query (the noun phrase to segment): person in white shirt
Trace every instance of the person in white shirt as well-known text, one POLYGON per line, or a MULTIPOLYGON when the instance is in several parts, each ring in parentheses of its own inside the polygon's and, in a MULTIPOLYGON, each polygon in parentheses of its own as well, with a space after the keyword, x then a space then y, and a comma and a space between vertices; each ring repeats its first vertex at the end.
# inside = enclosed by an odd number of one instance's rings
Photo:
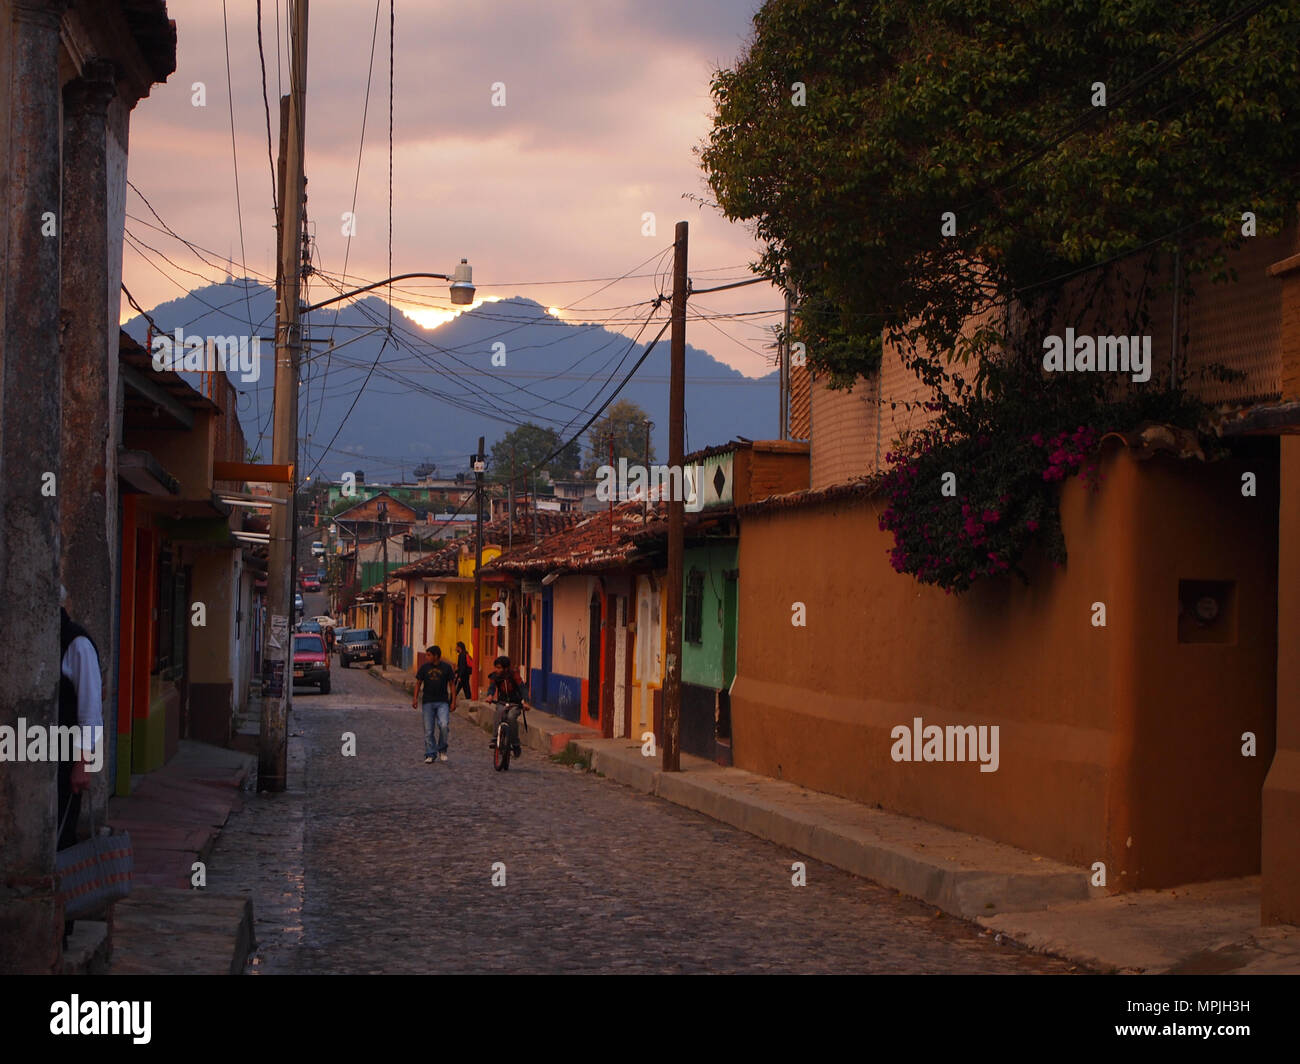
POLYGON ((62 727, 76 727, 81 741, 75 745, 72 762, 60 762, 58 774, 58 816, 60 824, 57 849, 64 849, 76 842, 81 794, 91 786, 86 765, 89 760, 102 765, 103 715, 100 667, 97 649, 85 629, 71 620, 66 610, 61 607, 61 673, 58 723, 62 727))

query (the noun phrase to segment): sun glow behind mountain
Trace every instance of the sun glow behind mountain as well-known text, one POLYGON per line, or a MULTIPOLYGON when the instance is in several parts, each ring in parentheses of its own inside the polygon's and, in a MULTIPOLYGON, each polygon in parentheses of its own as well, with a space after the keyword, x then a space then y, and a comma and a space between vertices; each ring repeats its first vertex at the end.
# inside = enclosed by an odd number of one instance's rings
POLYGON ((392 304, 397 307, 408 317, 424 328, 432 329, 445 324, 468 311, 476 309, 486 303, 500 301, 506 297, 489 296, 477 299, 469 305, 445 309, 422 306, 405 306, 395 299, 392 304))

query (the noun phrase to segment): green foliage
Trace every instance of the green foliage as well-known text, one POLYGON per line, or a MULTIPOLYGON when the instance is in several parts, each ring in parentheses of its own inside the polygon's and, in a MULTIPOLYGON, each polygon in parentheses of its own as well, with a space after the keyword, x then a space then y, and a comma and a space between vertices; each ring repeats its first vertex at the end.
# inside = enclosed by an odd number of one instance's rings
POLYGON ((809 365, 842 387, 878 365, 882 332, 909 332, 936 352, 951 352, 962 323, 984 302, 1170 237, 1201 238, 1194 267, 1216 265, 1218 245, 1239 239, 1241 211, 1255 211, 1260 233, 1276 232, 1300 193, 1294 172, 1300 137, 1300 0, 1273 3, 1184 60, 1162 68, 1226 16, 1221 0, 1090 2, 1083 0, 922 0, 904 5, 891 0, 769 0, 755 17, 755 38, 736 66, 714 75, 715 123, 700 156, 718 205, 730 219, 749 221, 765 248, 758 268, 799 294, 800 315, 792 338, 806 343, 809 365), (1092 107, 1092 83, 1105 83, 1108 107, 1092 107), (791 106, 791 84, 806 83, 806 107, 791 106), (956 236, 940 236, 941 214, 956 214, 956 236))
POLYGON ((957 395, 925 404, 938 414, 925 428, 908 436, 887 459, 892 465, 880 479, 887 505, 880 518, 880 529, 892 532, 896 543, 890 555, 894 569, 951 592, 963 592, 979 579, 1010 573, 1026 578, 1022 562, 1034 543, 1057 566, 1066 562, 1066 546, 1060 522, 1057 491, 1062 481, 1076 473, 1095 486, 1101 481, 1096 466, 1100 441, 1108 432, 1125 431, 1146 422, 1196 426, 1206 409, 1184 392, 1167 387, 1137 388, 1118 394, 1099 383, 1095 374, 1027 374, 1025 362, 1039 353, 1031 349, 1021 358, 983 354, 979 387, 957 384, 957 395), (942 491, 946 474, 952 474, 950 495, 942 491))
POLYGON ((649 464, 656 461, 652 443, 647 463, 646 458, 646 434, 645 425, 648 415, 638 404, 629 400, 618 400, 610 406, 603 417, 596 421, 589 432, 585 460, 585 469, 589 477, 595 477, 595 468, 610 463, 609 439, 612 434, 614 442, 613 462, 616 467, 620 458, 625 458, 629 464, 649 464))
MULTIPOLYGON (((562 441, 557 432, 527 421, 492 445, 490 460, 490 479, 502 483, 510 480, 513 448, 515 473, 520 475, 531 469, 554 451, 562 441)), ((570 478, 577 470, 581 460, 579 443, 575 439, 542 468, 554 478, 570 478)))

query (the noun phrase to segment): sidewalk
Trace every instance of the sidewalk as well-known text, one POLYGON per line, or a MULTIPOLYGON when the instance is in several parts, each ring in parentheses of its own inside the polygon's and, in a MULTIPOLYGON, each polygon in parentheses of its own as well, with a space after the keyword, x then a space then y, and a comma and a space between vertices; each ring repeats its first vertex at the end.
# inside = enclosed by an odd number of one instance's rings
MULTIPOLYGON (((628 739, 606 740, 593 731, 540 711, 532 711, 521 739, 528 748, 552 756, 570 745, 589 758, 591 769, 613 780, 702 813, 787 848, 920 899, 1035 949, 1067 957, 1097 970, 1131 973, 1300 973, 1300 926, 1260 927, 1258 877, 1115 895, 1089 886, 1090 871, 985 839, 683 754, 680 773, 661 773, 659 757, 642 757, 640 743, 628 739)), ((370 670, 379 678, 410 693, 414 678, 403 669, 370 670)), ((490 732, 492 721, 485 702, 462 702, 469 718, 490 732)))
POLYGON ((177 754, 164 766, 138 779, 129 796, 111 798, 106 819, 113 828, 130 832, 135 863, 131 896, 113 906, 112 945, 108 974, 238 974, 252 946, 251 902, 242 897, 214 894, 192 886, 193 863, 206 861, 229 814, 241 807, 241 791, 256 787, 257 758, 236 751, 182 739, 177 754))

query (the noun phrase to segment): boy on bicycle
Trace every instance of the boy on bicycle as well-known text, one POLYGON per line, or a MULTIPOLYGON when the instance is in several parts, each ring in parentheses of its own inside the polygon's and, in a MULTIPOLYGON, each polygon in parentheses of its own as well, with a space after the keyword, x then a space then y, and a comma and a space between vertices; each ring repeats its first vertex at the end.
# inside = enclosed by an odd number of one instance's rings
POLYGON ((521 754, 518 730, 518 719, 525 706, 524 686, 518 671, 511 663, 509 657, 502 655, 494 659, 495 670, 489 674, 490 684, 486 694, 486 700, 501 703, 496 710, 493 725, 495 731, 503 718, 508 721, 510 741, 513 755, 518 758, 521 754))

